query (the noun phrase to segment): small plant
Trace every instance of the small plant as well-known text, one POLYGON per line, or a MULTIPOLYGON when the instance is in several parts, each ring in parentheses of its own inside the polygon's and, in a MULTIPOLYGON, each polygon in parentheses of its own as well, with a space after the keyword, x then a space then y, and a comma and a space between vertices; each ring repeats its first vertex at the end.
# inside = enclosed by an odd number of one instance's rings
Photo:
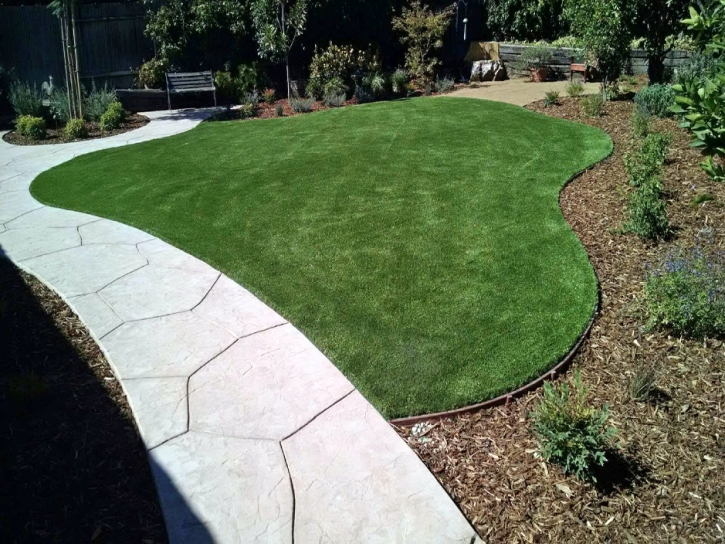
POLYGON ((71 139, 82 139, 88 137, 88 129, 84 120, 82 119, 70 119, 65 126, 64 131, 66 138, 71 139))
POLYGON ((17 131, 20 135, 25 136, 33 140, 40 140, 46 138, 46 121, 41 117, 36 117, 28 115, 24 115, 18 117, 15 121, 17 131))
POLYGON ((624 160, 625 166, 629 172, 630 182, 633 186, 638 187, 647 183, 655 182, 659 185, 659 178, 662 172, 662 168, 669 150, 669 146, 671 142, 671 135, 659 133, 649 133, 643 140, 642 144, 633 151, 625 155, 624 160))
POLYGON ((313 98, 291 98, 289 101, 290 106, 294 112, 299 113, 306 113, 311 112, 315 102, 313 98))
POLYGON ((164 62, 156 58, 151 59, 140 66, 137 78, 137 84, 139 88, 159 89, 165 87, 165 75, 168 68, 164 62))
POLYGON ((666 117, 671 114, 670 109, 675 103, 675 92, 670 85, 652 84, 645 87, 635 95, 634 101, 636 106, 644 112, 650 115, 660 117, 666 117))
POLYGON ((638 107, 634 107, 633 113, 631 121, 632 127, 632 133, 634 138, 639 139, 647 137, 650 131, 650 120, 651 116, 645 111, 638 107))
POLYGON ((386 94, 386 89, 387 83, 385 77, 381 73, 377 72, 371 72, 364 77, 362 81, 363 86, 367 87, 376 97, 381 97, 386 94))
POLYGON ((391 82, 392 92, 397 95, 402 95, 407 93, 407 85, 409 81, 409 77, 407 72, 402 69, 397 69, 391 77, 391 82))
POLYGON ((18 116, 42 117, 44 112, 42 91, 38 89, 37 85, 31 86, 27 83, 16 82, 10 86, 9 96, 8 98, 13 109, 18 116))
POLYGON ((341 78, 334 77, 327 81, 323 88, 323 97, 329 95, 341 95, 346 96, 347 92, 347 88, 341 78))
POLYGON ((667 214, 666 204, 661 198, 661 189, 658 181, 650 181, 639 186, 632 194, 627 209, 627 220, 624 226, 625 231, 635 234, 644 239, 653 240, 665 237, 669 232, 669 222, 667 214))
POLYGON ((436 82, 436 88, 440 94, 444 94, 448 93, 454 90, 455 86, 455 79, 448 77, 438 78, 436 82))
POLYGON ((92 121, 99 121, 101 117, 108 109, 111 104, 118 101, 115 90, 109 90, 106 85, 101 89, 97 89, 94 82, 92 83, 92 87, 84 102, 84 113, 87 118, 92 121))
POLYGON ((276 93, 274 89, 273 88, 269 88, 264 91, 262 97, 265 103, 269 104, 273 104, 275 102, 276 98, 276 93))
POLYGON ((364 86, 358 85, 357 87, 356 85, 355 96, 358 104, 363 104, 375 101, 375 97, 372 91, 368 88, 364 86))
POLYGON ((216 73, 214 77, 215 81, 215 86, 220 96, 225 98, 226 100, 233 101, 236 95, 236 83, 232 75, 229 71, 221 71, 216 73))
POLYGON ((715 200, 715 196, 709 193, 701 193, 696 196, 691 202, 690 207, 696 207, 703 204, 707 202, 713 201, 715 200))
POLYGON ((110 103, 107 109, 100 118, 99 125, 102 131, 107 131, 119 128, 125 119, 125 111, 119 101, 110 103))
POLYGON ((641 400, 649 398, 652 394, 655 388, 655 384, 657 375, 655 368, 651 365, 641 363, 636 366, 633 374, 629 381, 628 390, 630 398, 634 400, 641 400))
POLYGON ((323 97, 323 102, 326 106, 331 107, 336 107, 334 108, 341 107, 344 103, 346 99, 345 94, 338 94, 333 93, 329 94, 326 94, 324 98, 323 97))
POLYGON ((605 452, 610 440, 617 431, 608 425, 609 412, 607 404, 599 409, 590 406, 587 401, 588 391, 581 382, 581 375, 577 373, 572 387, 565 383, 555 387, 545 382, 543 397, 531 415, 534 421, 534 428, 538 438, 541 457, 548 462, 561 465, 565 473, 572 473, 584 480, 595 480, 594 467, 604 465, 606 461, 605 452))
POLYGON ((645 287, 644 296, 650 327, 660 327, 679 335, 695 338, 710 337, 722 337, 725 333, 725 255, 722 250, 715 250, 705 244, 705 247, 679 248, 672 251, 655 266, 650 267, 645 287))
MULTIPOLYGON (((552 63, 553 57, 551 50, 548 46, 540 45, 534 45, 523 50, 514 64, 516 72, 529 73, 542 70, 548 70, 549 65, 552 63)), ((546 75, 542 73, 542 79, 546 79, 546 75)))
POLYGON ((246 94, 242 99, 242 106, 240 111, 243 118, 247 118, 256 117, 258 113, 259 108, 260 96, 255 90, 246 94))
POLYGON ((71 119, 69 98, 66 89, 55 87, 52 91, 49 100, 49 108, 52 119, 57 123, 64 124, 68 122, 71 119))
POLYGON ((582 96, 584 92, 584 86, 582 82, 577 81, 573 81, 567 84, 565 89, 568 96, 572 98, 577 98, 582 96))
POLYGON ((597 93, 588 96, 582 99, 581 102, 584 113, 590 117, 601 117, 603 112, 604 104, 604 98, 601 93, 597 93))
POLYGON ((283 117, 284 115, 284 109, 282 105, 283 104, 277 103, 275 109, 275 113, 277 117, 283 117))
POLYGON ((559 104, 559 91, 549 91, 545 93, 545 97, 543 101, 544 107, 548 107, 559 104))

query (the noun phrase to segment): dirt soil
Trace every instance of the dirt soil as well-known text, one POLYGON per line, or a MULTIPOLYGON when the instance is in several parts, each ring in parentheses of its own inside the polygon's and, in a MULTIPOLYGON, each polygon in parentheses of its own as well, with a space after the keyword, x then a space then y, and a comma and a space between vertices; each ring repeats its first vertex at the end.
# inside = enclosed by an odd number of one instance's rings
POLYGON ((20 271, 4 258, 0 258, 0 412, 0 543, 129 543, 150 544, 167 542, 166 533, 145 451, 120 384, 115 378, 102 353, 79 319, 57 295, 31 276, 20 271))
MULTIPOLYGON (((42 140, 33 140, 14 131, 8 132, 3 136, 3 140, 11 144, 18 145, 43 145, 65 143, 82 140, 67 138, 63 130, 63 126, 54 127, 51 122, 47 129, 46 138, 42 140)), ((119 128, 107 131, 102 131, 99 126, 98 122, 86 122, 89 134, 87 138, 81 139, 86 140, 109 137, 131 131, 141 127, 145 125, 149 122, 149 118, 135 113, 128 113, 126 120, 119 128)))
POLYGON ((541 390, 503 407, 398 431, 429 467, 487 543, 517 542, 725 542, 725 347, 720 340, 692 341, 672 337, 663 332, 647 330, 640 301, 648 262, 655 262, 675 244, 690 245, 702 228, 715 228, 715 244, 725 247, 725 184, 712 183, 699 168, 700 155, 689 147, 689 136, 672 120, 656 120, 654 129, 673 133, 673 144, 666 166, 664 184, 674 236, 668 242, 646 243, 634 236, 619 234, 630 189, 622 158, 631 143, 631 101, 607 102, 602 118, 585 118, 577 99, 561 99, 561 105, 546 108, 538 101, 530 109, 600 127, 612 136, 615 146, 613 155, 569 184, 559 196, 563 213, 584 244, 601 283, 602 310, 565 380, 578 370, 590 391, 591 402, 610 405, 612 423, 618 430, 606 468, 600 471, 598 485, 582 482, 536 457, 537 446, 529 415, 541 395, 541 390), (656 392, 648 401, 632 401, 627 389, 635 369, 644 364, 657 369, 656 392), (692 200, 701 193, 711 193, 716 200, 694 206, 692 200))

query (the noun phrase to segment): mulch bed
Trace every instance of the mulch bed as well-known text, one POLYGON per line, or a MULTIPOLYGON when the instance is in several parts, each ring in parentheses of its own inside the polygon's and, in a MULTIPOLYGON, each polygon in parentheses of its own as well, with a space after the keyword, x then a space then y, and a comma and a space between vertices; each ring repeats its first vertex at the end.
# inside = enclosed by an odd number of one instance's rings
POLYGON ((0 404, 2 441, 0 449, 0 541, 10 543, 159 543, 168 541, 146 455, 122 389, 100 350, 78 318, 58 296, 33 277, 18 270, 7 260, 0 258, 0 404))
MULTIPOLYGON (((54 127, 51 122, 47 129, 46 138, 42 140, 34 140, 21 135, 14 131, 9 132, 2 136, 4 141, 15 145, 43 145, 65 143, 76 141, 80 141, 81 139, 70 139, 66 137, 62 126, 54 127)), ((101 130, 98 122, 86 122, 89 134, 87 138, 81 140, 86 140, 109 137, 131 131, 146 125, 150 121, 147 117, 134 113, 128 113, 125 121, 119 128, 106 131, 101 130)))
POLYGON ((675 232, 671 240, 646 244, 633 235, 619 234, 630 189, 622 159, 631 142, 630 120, 633 104, 628 101, 609 102, 601 119, 585 118, 576 99, 561 99, 561 105, 545 108, 539 102, 529 108, 546 114, 598 126, 610 134, 615 144, 613 155, 569 184, 560 195, 563 213, 584 244, 601 283, 602 308, 590 335, 572 364, 590 390, 592 403, 610 403, 612 424, 619 430, 606 468, 600 472, 598 485, 582 482, 535 457, 537 447, 529 415, 541 395, 541 390, 503 407, 409 428, 397 429, 441 482, 486 542, 725 542, 725 348, 719 340, 696 341, 684 340, 646 329, 640 301, 647 263, 655 262, 675 244, 691 245, 700 229, 715 227, 717 245, 725 246, 725 184, 712 183, 699 168, 700 155, 689 147, 689 136, 672 120, 657 120, 654 128, 674 134, 664 180, 669 216, 675 232), (636 366, 646 364, 657 368, 656 393, 650 401, 631 401, 627 388, 636 366), (715 201, 693 207, 692 200, 704 191, 715 196, 715 201))

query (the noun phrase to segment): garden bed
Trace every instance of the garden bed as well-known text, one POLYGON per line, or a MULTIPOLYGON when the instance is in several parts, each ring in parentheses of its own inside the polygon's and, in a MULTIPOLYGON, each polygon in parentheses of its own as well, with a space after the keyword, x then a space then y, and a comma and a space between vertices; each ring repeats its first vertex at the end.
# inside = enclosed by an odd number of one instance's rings
POLYGON ((699 168, 700 155, 689 147, 689 136, 672 120, 655 121, 655 129, 673 133, 672 149, 665 171, 664 185, 674 237, 660 244, 644 243, 635 236, 617 234, 622 224, 629 185, 622 158, 630 143, 632 102, 607 102, 604 117, 593 119, 583 116, 577 99, 562 99, 562 105, 545 108, 539 102, 529 108, 550 115, 590 124, 606 131, 615 143, 614 154, 563 189, 559 202, 566 218, 585 246, 600 281, 603 308, 574 364, 590 389, 593 404, 610 403, 612 423, 618 430, 611 464, 600 472, 598 486, 582 482, 535 457, 537 446, 528 417, 542 392, 532 394, 510 405, 414 428, 398 429, 446 488, 486 542, 717 542, 725 537, 725 418, 722 411, 725 400, 725 349, 721 341, 685 341, 646 327, 640 302, 647 263, 655 262, 676 244, 691 244, 700 228, 716 227, 716 244, 722 249, 725 224, 725 184, 712 183, 699 168), (657 370, 655 394, 649 402, 631 401, 627 387, 637 365, 650 364, 657 370), (703 205, 692 205, 693 198, 707 191, 716 199, 703 205))
MULTIPOLYGON (((3 135, 3 140, 14 145, 44 145, 66 143, 76 141, 80 141, 81 139, 70 139, 66 136, 62 127, 54 127, 48 126, 45 138, 41 140, 35 140, 19 134, 14 130, 3 135)), ((102 131, 98 122, 85 122, 88 129, 88 137, 82 139, 85 140, 109 137, 131 131, 141 127, 145 125, 149 122, 149 118, 135 113, 129 113, 124 121, 119 128, 110 130, 102 131)))
POLYGON ((133 542, 158 543, 166 541, 166 532, 146 454, 120 383, 115 378, 103 354, 83 324, 58 295, 32 276, 20 271, 6 259, 0 259, 0 340, 3 352, 0 368, 0 407, 3 441, 0 451, 0 477, 3 483, 0 493, 0 542, 133 542))

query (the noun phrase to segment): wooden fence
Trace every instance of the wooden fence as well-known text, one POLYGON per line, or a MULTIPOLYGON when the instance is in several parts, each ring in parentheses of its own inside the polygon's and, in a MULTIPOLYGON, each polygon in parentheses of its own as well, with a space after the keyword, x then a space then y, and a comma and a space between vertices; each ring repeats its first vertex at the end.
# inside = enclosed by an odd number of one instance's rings
MULTIPOLYGON (((105 84, 115 88, 131 87, 140 65, 154 55, 153 43, 142 34, 145 26, 145 9, 142 3, 128 2, 127 3, 79 4, 78 28, 79 34, 79 70, 82 82, 89 88, 92 81, 101 86, 105 84)), ((19 79, 40 85, 52 75, 57 85, 62 85, 64 78, 63 56, 59 21, 47 7, 42 5, 23 6, 0 6, 0 64, 7 69, 12 69, 19 79)))
MULTIPOLYGON (((554 48, 550 48, 553 55, 552 61, 548 68, 561 75, 568 77, 570 72, 569 68, 571 59, 573 57, 581 59, 582 55, 582 51, 578 49, 568 48, 554 48)), ((518 45, 499 44, 499 58, 511 68, 522 52, 528 46, 518 45)), ((641 49, 632 49, 630 59, 630 68, 633 74, 637 74, 646 73, 648 64, 646 51, 641 49)), ((676 68, 682 64, 690 57, 690 53, 686 51, 675 50, 670 52, 665 61, 665 67, 676 68)))

